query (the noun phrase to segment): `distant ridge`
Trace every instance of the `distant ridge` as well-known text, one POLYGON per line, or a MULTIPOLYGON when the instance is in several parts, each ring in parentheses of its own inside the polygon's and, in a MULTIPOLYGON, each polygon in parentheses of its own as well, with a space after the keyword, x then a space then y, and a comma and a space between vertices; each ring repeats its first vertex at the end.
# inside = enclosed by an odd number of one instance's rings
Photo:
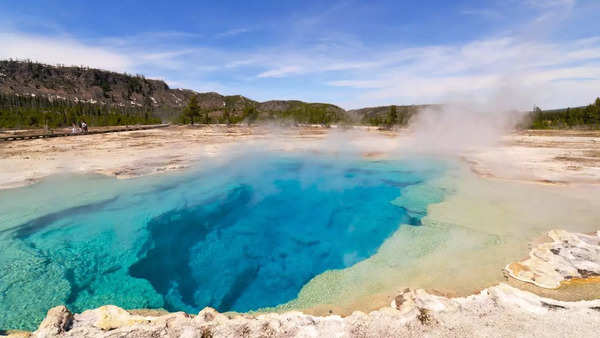
MULTIPOLYGON (((240 95, 225 96, 215 92, 200 93, 187 89, 172 89, 162 80, 147 79, 142 75, 133 75, 79 66, 50 65, 24 60, 0 60, 0 95, 44 98, 54 101, 67 101, 78 104, 97 105, 110 108, 114 111, 133 111, 144 114, 149 113, 163 121, 177 121, 188 101, 193 95, 197 95, 200 107, 211 122, 223 122, 227 119, 237 121, 255 111, 258 119, 267 119, 282 118, 297 122, 316 123, 330 123, 344 121, 359 123, 376 124, 383 120, 392 106, 384 106, 358 109, 347 111, 338 106, 327 103, 309 103, 297 100, 274 100, 259 102, 240 95)), ((413 113, 425 106, 397 106, 399 111, 413 113)), ((36 103, 42 110, 44 104, 36 103)))
POLYGON ((337 106, 325 103, 310 103, 294 100, 275 100, 261 103, 240 95, 225 96, 215 92, 200 93, 186 89, 171 89, 164 81, 148 79, 141 75, 130 75, 86 67, 50 65, 29 61, 1 60, 0 65, 0 94, 35 97, 43 97, 53 100, 60 100, 97 105, 110 105, 114 107, 131 108, 148 111, 165 121, 176 120, 191 97, 197 95, 200 107, 211 118, 216 121, 225 114, 232 116, 241 116, 253 108, 261 115, 275 117, 288 117, 293 118, 306 113, 306 118, 310 121, 310 114, 322 113, 331 115, 331 121, 345 119, 345 110, 337 106))
MULTIPOLYGON (((355 123, 390 127, 394 125, 406 126, 414 115, 424 108, 439 107, 441 105, 408 105, 367 107, 347 111, 330 103, 309 103, 297 100, 274 100, 259 102, 240 95, 225 96, 215 92, 200 93, 187 89, 172 89, 162 80, 147 79, 142 75, 133 75, 85 67, 42 64, 30 61, 0 60, 0 128, 24 128, 69 126, 74 122, 85 120, 92 125, 119 125, 148 124, 164 122, 187 122, 181 114, 191 98, 196 95, 201 112, 201 123, 237 123, 250 120, 284 120, 295 123, 329 124, 334 123, 355 123)), ((600 99, 593 104, 576 108, 541 111, 536 108, 524 122, 523 128, 571 128, 581 126, 600 128, 600 99)))

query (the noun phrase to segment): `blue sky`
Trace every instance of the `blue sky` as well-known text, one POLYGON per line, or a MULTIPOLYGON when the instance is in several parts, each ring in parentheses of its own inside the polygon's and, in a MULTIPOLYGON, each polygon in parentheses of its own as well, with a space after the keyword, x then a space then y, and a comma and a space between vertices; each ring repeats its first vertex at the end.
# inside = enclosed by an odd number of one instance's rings
POLYGON ((390 104, 416 104, 455 101, 487 101, 512 100, 515 107, 529 107, 534 103, 546 108, 586 104, 600 93, 600 0, 390 1, 151 1, 5 1, 0 2, 0 58, 27 58, 51 64, 86 65, 163 79, 172 86, 231 94, 241 94, 257 100, 292 99, 335 103, 345 108, 390 104))

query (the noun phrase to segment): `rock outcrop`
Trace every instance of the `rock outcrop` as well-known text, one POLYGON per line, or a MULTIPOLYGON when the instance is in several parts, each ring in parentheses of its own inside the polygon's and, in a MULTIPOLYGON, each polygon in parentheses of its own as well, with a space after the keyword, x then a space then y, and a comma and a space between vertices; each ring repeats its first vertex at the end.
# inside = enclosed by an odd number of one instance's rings
POLYGON ((42 322, 36 332, 38 337, 49 337, 61 335, 70 329, 73 321, 73 315, 66 307, 61 305, 53 308, 49 310, 46 317, 42 322))
POLYGON ((391 306, 369 313, 355 312, 346 318, 335 315, 322 317, 307 315, 300 312, 272 313, 253 315, 241 314, 229 315, 221 314, 211 308, 205 308, 198 315, 194 316, 179 312, 156 316, 146 316, 135 314, 114 306, 105 306, 73 315, 63 307, 52 308, 38 330, 32 333, 33 337, 251 337, 372 337, 395 336, 500 336, 509 332, 515 336, 550 336, 574 334, 591 335, 595 333, 600 322, 600 300, 572 302, 564 302, 540 297, 504 284, 483 290, 480 294, 459 298, 448 298, 431 294, 423 290, 406 290, 395 298, 391 306))
POLYGON ((551 242, 543 243, 532 249, 527 260, 509 264, 505 269, 511 277, 526 282, 531 283, 543 288, 556 289, 566 282, 578 279, 586 279, 590 281, 600 281, 600 231, 592 235, 573 233, 562 230, 552 230, 547 234, 552 240, 551 242))

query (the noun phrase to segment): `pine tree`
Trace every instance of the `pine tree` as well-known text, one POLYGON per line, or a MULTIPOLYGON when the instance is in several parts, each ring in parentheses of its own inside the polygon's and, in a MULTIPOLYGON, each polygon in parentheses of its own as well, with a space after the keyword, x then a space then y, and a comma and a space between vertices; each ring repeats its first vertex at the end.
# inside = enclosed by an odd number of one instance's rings
POLYGON ((394 126, 398 122, 398 118, 397 107, 394 105, 393 104, 390 108, 386 121, 386 124, 387 128, 390 128, 394 126))
POLYGON ((190 98, 190 100, 187 106, 184 110, 185 115, 190 118, 191 124, 192 126, 194 123, 194 117, 199 117, 200 115, 200 107, 198 103, 198 99, 196 95, 195 95, 190 98))

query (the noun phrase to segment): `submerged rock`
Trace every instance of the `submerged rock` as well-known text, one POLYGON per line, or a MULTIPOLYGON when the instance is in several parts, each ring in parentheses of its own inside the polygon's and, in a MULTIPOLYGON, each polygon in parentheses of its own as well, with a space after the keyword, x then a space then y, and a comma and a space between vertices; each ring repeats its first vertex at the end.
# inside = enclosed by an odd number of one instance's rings
POLYGON ((505 269, 510 276, 521 281, 528 282, 543 288, 554 289, 560 287, 562 283, 576 279, 588 279, 592 281, 600 281, 600 231, 592 235, 573 233, 562 230, 552 230, 547 233, 553 242, 541 243, 530 251, 529 258, 523 261, 509 264, 505 269))

